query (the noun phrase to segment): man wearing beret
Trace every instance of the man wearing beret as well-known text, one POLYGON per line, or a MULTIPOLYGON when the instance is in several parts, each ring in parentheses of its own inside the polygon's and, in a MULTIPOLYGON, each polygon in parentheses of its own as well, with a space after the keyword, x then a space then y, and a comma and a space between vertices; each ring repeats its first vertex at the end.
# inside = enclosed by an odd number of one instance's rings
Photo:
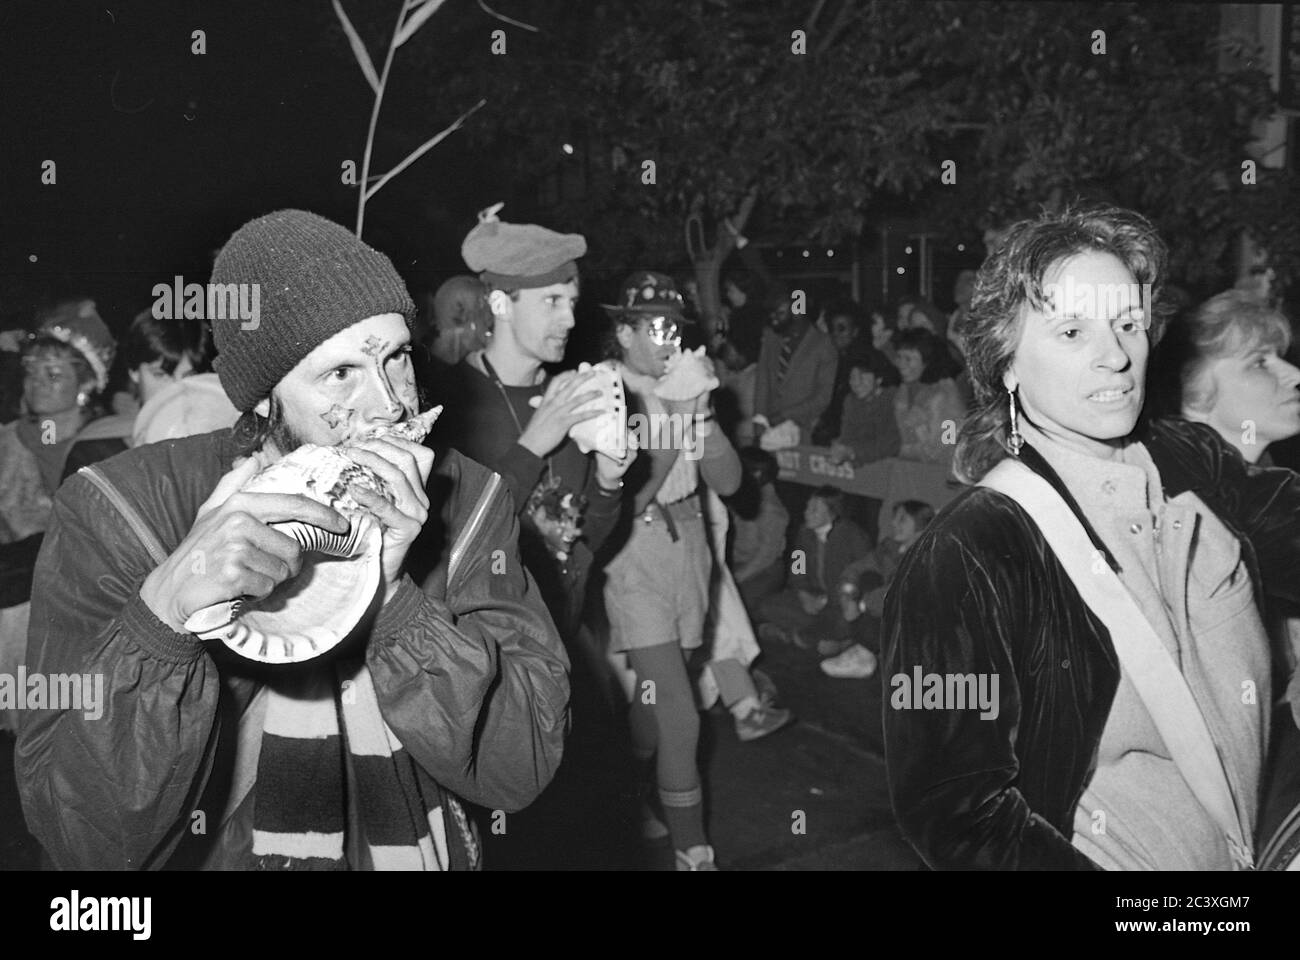
POLYGON ((461 247, 466 264, 479 274, 493 319, 492 335, 484 349, 472 352, 461 362, 455 400, 449 400, 447 417, 453 446, 504 476, 522 519, 521 543, 528 566, 540 583, 552 613, 566 640, 571 640, 579 627, 592 555, 601 548, 619 519, 623 475, 635 454, 631 451, 619 461, 598 451, 584 455, 568 434, 573 426, 600 414, 583 408, 601 395, 570 370, 548 379, 544 365, 563 361, 579 293, 578 259, 587 251, 582 235, 563 235, 539 226, 500 222, 498 205, 483 212, 461 247), (580 524, 582 540, 572 539, 580 524))
POLYGON ((105 677, 103 716, 54 709, 25 712, 15 761, 29 827, 56 867, 90 869, 474 869, 480 848, 459 798, 509 812, 527 806, 548 783, 560 762, 568 696, 567 657, 518 555, 516 519, 505 487, 492 473, 452 451, 441 454, 401 438, 363 439, 376 428, 403 423, 419 411, 410 357, 411 299, 389 260, 343 228, 314 214, 286 209, 248 222, 230 238, 215 262, 212 283, 258 285, 261 314, 254 323, 214 317, 218 377, 242 417, 235 429, 137 448, 69 479, 60 492, 36 570, 27 669, 105 677), (340 451, 384 480, 391 500, 353 485, 348 490, 382 526, 381 580, 369 614, 341 645, 307 662, 267 667, 186 631, 191 614, 235 597, 265 597, 302 568, 299 543, 267 524, 296 519, 340 534, 349 528, 343 515, 305 496, 240 491, 257 470, 304 444, 344 444, 340 451))

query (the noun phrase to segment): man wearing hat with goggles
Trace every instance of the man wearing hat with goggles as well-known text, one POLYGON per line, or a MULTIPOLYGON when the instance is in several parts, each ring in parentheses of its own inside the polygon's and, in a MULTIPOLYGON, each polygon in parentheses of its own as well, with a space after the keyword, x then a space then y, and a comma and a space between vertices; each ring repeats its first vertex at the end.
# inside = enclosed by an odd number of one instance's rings
POLYGON ((636 452, 629 450, 618 460, 598 448, 585 455, 570 436, 571 429, 603 412, 591 403, 602 396, 589 379, 571 370, 550 377, 543 365, 561 363, 575 321, 574 310, 579 294, 578 260, 587 250, 582 235, 561 234, 536 225, 505 223, 498 218, 501 203, 479 213, 479 222, 465 238, 461 251, 467 265, 479 275, 494 324, 486 347, 469 354, 458 366, 446 423, 448 443, 500 474, 508 483, 521 518, 521 548, 565 640, 571 641, 579 628, 592 556, 611 533, 619 517, 623 477, 636 452))
POLYGON ((658 795, 680 870, 715 870, 714 855, 704 830, 701 783, 696 762, 699 718, 685 661, 690 652, 702 645, 713 563, 698 489, 701 479, 723 497, 734 493, 742 479, 739 458, 724 434, 712 425, 707 388, 689 400, 664 400, 654 394, 670 358, 679 350, 679 329, 684 324, 683 301, 670 276, 645 270, 627 278, 618 305, 605 307, 614 322, 609 352, 622 363, 630 411, 681 425, 681 431, 651 429, 652 438, 628 478, 628 496, 632 498, 634 518, 630 537, 606 568, 605 603, 610 625, 612 653, 625 653, 638 690, 654 689, 653 703, 634 695, 629 718, 635 754, 648 765, 653 757, 658 795), (699 456, 685 457, 685 450, 696 450, 699 456))

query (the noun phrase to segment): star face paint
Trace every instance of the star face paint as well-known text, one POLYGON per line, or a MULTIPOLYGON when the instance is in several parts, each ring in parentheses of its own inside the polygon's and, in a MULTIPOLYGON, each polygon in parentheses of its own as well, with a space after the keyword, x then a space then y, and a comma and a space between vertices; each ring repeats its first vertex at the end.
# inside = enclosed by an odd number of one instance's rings
POLYGON ((349 427, 356 413, 355 409, 344 407, 340 404, 334 402, 326 412, 319 414, 321 418, 331 430, 336 430, 342 427, 349 427))

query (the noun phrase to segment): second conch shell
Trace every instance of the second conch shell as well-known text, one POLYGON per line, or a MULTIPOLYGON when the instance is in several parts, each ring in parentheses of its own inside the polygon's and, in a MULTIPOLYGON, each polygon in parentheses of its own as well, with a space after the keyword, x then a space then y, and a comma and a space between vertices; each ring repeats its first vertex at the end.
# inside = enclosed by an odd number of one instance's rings
POLYGON ((721 382, 710 373, 704 363, 705 348, 702 346, 693 351, 689 350, 672 355, 666 363, 666 374, 657 382, 653 392, 659 398, 672 401, 687 401, 695 399, 703 393, 717 388, 721 382))

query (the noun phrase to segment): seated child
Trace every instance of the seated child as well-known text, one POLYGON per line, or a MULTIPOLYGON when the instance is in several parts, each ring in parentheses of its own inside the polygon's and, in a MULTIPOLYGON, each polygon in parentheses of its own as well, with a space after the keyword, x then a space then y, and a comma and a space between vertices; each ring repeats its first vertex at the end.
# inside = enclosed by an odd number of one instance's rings
POLYGON ((759 605, 760 616, 766 621, 759 629, 760 639, 792 640, 799 646, 811 646, 814 640, 824 655, 840 651, 852 639, 849 624, 843 617, 838 602, 833 602, 844 569, 870 551, 870 541, 860 527, 844 515, 844 495, 834 487, 826 486, 817 489, 809 499, 804 514, 804 525, 798 532, 790 559, 790 577, 785 591, 766 598, 759 605))
POLYGON ((838 678, 865 678, 873 675, 877 667, 878 631, 886 594, 903 556, 936 514, 932 506, 919 500, 907 500, 897 504, 892 512, 892 536, 881 540, 875 549, 843 570, 839 583, 838 600, 843 618, 853 626, 854 642, 840 653, 820 662, 823 672, 838 678))

